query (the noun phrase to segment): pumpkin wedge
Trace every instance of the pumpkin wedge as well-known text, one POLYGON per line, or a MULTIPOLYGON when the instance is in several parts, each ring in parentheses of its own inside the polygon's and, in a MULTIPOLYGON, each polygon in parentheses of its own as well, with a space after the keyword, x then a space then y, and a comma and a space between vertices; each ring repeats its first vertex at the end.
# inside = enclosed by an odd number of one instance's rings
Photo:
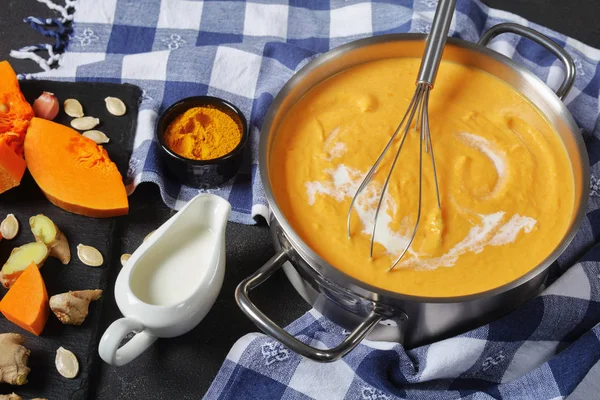
POLYGON ((31 175, 50 202, 66 211, 91 217, 104 218, 128 214, 128 199, 121 175, 104 148, 70 128, 44 119, 32 118, 25 139, 25 158, 31 175))
POLYGON ((25 163, 23 159, 23 147, 24 139, 30 119, 34 116, 32 108, 21 93, 17 77, 10 64, 5 60, 0 63, 0 193, 17 186, 20 182, 25 170, 25 163))
POLYGON ((44 281, 37 266, 33 262, 20 276, 13 285, 0 302, 0 311, 9 321, 34 334, 39 336, 43 330, 49 315, 48 296, 44 281))

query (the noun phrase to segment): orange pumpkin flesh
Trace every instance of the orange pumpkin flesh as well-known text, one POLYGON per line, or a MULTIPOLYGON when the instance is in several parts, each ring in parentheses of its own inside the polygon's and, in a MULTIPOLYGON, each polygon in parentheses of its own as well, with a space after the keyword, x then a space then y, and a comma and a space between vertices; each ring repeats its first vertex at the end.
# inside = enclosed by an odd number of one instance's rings
POLYGON ((103 218, 128 214, 128 199, 121 175, 104 148, 70 128, 44 119, 32 118, 25 140, 25 156, 30 173, 40 188, 52 203, 67 211, 91 217, 103 218))
POLYGON ((24 151, 23 146, 25 135, 30 121, 33 116, 33 112, 32 108, 21 93, 16 75, 9 63, 3 60, 0 64, 0 193, 19 185, 26 167, 23 158, 24 151))

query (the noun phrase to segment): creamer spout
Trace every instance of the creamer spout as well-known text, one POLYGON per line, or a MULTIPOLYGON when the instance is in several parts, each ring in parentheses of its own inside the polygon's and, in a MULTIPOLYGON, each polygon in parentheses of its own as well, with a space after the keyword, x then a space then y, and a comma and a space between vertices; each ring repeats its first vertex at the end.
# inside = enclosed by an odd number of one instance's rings
POLYGON ((208 219, 208 224, 218 238, 224 236, 228 219, 231 211, 231 206, 228 201, 218 196, 210 194, 202 194, 196 197, 203 196, 206 202, 205 206, 210 215, 208 219))

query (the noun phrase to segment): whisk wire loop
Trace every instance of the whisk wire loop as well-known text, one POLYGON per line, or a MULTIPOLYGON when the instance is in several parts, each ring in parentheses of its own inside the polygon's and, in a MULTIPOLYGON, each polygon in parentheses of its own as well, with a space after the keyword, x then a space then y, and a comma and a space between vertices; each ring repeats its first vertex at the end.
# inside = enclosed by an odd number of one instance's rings
POLYGON ((423 179, 423 150, 430 155, 432 162, 433 174, 436 190, 437 204, 440 208, 439 190, 428 116, 428 104, 431 87, 425 83, 418 83, 417 88, 401 121, 374 164, 363 179, 351 201, 347 217, 347 233, 351 238, 351 228, 352 212, 360 195, 372 181, 385 157, 400 133, 402 135, 387 175, 383 184, 375 213, 370 243, 370 258, 373 258, 376 235, 379 218, 389 186, 390 181, 405 143, 406 138, 410 134, 413 121, 415 122, 414 129, 419 135, 419 157, 418 204, 416 220, 409 239, 401 252, 394 262, 388 269, 388 272, 395 268, 409 250, 416 236, 421 218, 423 179))
POLYGON ((376 161, 370 169, 361 183, 351 201, 347 217, 347 234, 350 239, 351 236, 351 223, 352 211, 360 194, 371 181, 373 176, 384 158, 386 153, 392 145, 403 126, 413 106, 417 100, 417 93, 416 91, 412 98, 408 108, 401 121, 394 132, 392 136, 377 159, 376 161))
MULTIPOLYGON (((436 167, 431 136, 429 124, 428 107, 424 111, 424 122, 426 127, 425 129, 427 136, 427 143, 429 147, 433 173, 434 180, 436 192, 436 196, 438 209, 441 209, 441 202, 440 198, 436 167)), ((429 103, 429 89, 426 93, 425 105, 429 103)))
POLYGON ((442 209, 441 204, 433 148, 430 131, 428 106, 429 102, 429 95, 434 83, 440 63, 456 4, 456 0, 439 0, 433 20, 431 30, 427 37, 423 57, 416 81, 416 89, 407 110, 392 136, 377 159, 364 178, 351 201, 347 217, 347 232, 349 239, 351 235, 351 224, 352 212, 360 195, 372 180, 399 133, 403 131, 402 137, 383 185, 374 218, 370 244, 370 258, 373 258, 374 247, 379 216, 390 181, 413 121, 415 119, 415 131, 419 133, 419 170, 417 215, 415 224, 410 237, 400 254, 387 271, 394 269, 408 251, 415 239, 421 218, 423 179, 423 142, 425 142, 425 152, 429 154, 431 158, 438 208, 442 209))
MULTIPOLYGON (((409 240, 398 257, 396 259, 392 265, 388 268, 388 272, 394 269, 405 255, 414 241, 420 223, 422 204, 422 190, 423 168, 423 141, 425 137, 425 132, 424 127, 428 125, 424 119, 427 106, 426 99, 427 101, 427 94, 430 88, 428 85, 418 84, 418 86, 422 86, 423 97, 423 102, 420 107, 421 115, 418 115, 417 121, 415 127, 415 131, 420 118, 421 121, 419 135, 419 175, 417 216, 415 224, 409 240)), ((371 239, 373 243, 375 239, 374 234, 371 239)), ((388 177, 393 173, 393 168, 392 168, 388 177)))
POLYGON ((374 219, 370 245, 370 258, 373 258, 373 252, 375 240, 377 223, 378 223, 380 210, 387 192, 387 190, 391 177, 408 134, 414 118, 415 114, 422 106, 421 104, 423 99, 424 89, 423 85, 419 85, 416 94, 417 99, 414 106, 408 109, 409 117, 404 126, 402 138, 397 151, 395 155, 389 172, 385 180, 378 203, 374 219))

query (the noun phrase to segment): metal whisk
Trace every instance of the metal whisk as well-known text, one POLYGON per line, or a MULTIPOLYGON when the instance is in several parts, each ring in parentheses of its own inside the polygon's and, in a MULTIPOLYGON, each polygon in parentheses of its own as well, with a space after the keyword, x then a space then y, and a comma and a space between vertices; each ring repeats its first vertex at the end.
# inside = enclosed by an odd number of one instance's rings
POLYGON ((415 129, 420 134, 419 145, 419 185, 417 217, 411 237, 401 253, 388 270, 389 271, 396 267, 410 247, 416 236, 421 216, 423 168, 423 145, 425 141, 425 151, 430 155, 435 183, 438 207, 441 208, 433 148, 430 135, 428 111, 429 94, 432 89, 439 66, 457 0, 439 0, 434 17, 430 32, 427 37, 425 49, 416 83, 416 90, 405 114, 391 138, 361 183, 351 202, 347 218, 347 226, 348 236, 351 237, 351 221, 352 211, 359 195, 368 185, 372 180, 379 167, 399 133, 402 132, 402 137, 390 169, 384 183, 381 194, 377 205, 370 245, 370 257, 373 258, 373 252, 378 218, 391 177, 403 147, 405 141, 416 114, 415 129))

